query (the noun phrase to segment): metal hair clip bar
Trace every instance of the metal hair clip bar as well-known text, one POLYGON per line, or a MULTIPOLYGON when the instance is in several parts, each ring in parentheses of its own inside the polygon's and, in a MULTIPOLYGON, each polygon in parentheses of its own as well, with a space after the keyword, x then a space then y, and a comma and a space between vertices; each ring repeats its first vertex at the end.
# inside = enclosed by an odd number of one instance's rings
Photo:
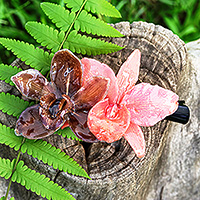
POLYGON ((177 110, 173 114, 166 117, 165 119, 171 121, 180 123, 185 124, 189 121, 190 116, 190 112, 189 108, 185 105, 184 106, 185 102, 186 101, 178 101, 179 105, 177 110))

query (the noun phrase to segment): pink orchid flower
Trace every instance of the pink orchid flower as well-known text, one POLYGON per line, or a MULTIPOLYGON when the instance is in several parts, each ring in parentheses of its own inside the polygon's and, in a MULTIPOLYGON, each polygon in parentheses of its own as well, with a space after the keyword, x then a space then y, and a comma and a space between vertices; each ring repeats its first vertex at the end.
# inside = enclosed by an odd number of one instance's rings
POLYGON ((141 54, 139 50, 135 50, 121 67, 116 77, 115 77, 114 73, 108 66, 93 59, 83 58, 81 61, 84 67, 83 84, 90 77, 100 75, 110 79, 110 87, 106 98, 97 103, 89 112, 88 119, 88 127, 98 140, 111 143, 124 137, 129 143, 138 157, 142 158, 145 154, 145 141, 143 133, 140 126, 153 126, 159 121, 170 115, 176 111, 178 107, 178 96, 173 92, 155 85, 155 86, 146 83, 142 83, 135 85, 138 79, 141 54))

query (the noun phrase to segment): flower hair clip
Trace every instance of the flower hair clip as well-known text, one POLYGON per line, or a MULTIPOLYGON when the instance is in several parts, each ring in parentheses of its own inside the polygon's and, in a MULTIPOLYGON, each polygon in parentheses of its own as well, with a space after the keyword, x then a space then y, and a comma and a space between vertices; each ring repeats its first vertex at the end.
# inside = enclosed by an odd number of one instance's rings
POLYGON ((178 102, 178 96, 171 91, 157 86, 153 86, 147 83, 142 83, 135 85, 138 79, 141 53, 136 49, 122 66, 116 76, 111 68, 93 59, 83 58, 81 61, 68 50, 62 50, 57 52, 52 59, 50 74, 51 82, 49 83, 45 77, 36 70, 32 69, 20 72, 11 78, 12 80, 25 97, 35 100, 39 100, 39 104, 30 107, 23 111, 17 122, 15 131, 17 135, 22 135, 30 139, 39 139, 53 134, 57 129, 69 126, 76 136, 86 142, 93 142, 102 141, 111 143, 124 137, 129 143, 138 157, 143 157, 145 154, 145 141, 143 133, 140 126, 153 126, 159 121, 165 119, 175 121, 182 123, 186 123, 189 118, 189 109, 182 102, 178 102))

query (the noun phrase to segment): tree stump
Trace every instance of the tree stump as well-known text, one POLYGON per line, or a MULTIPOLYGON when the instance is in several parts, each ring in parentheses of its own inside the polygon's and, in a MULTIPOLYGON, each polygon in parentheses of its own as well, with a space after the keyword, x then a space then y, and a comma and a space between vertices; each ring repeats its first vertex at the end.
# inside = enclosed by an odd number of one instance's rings
POLYGON ((200 199, 200 169, 200 120, 200 72, 200 40, 188 43, 186 46, 188 53, 188 60, 186 68, 182 71, 180 80, 178 85, 177 92, 180 98, 185 100, 187 105, 189 106, 191 115, 189 123, 183 126, 182 124, 173 123, 170 125, 169 132, 164 150, 155 171, 155 173, 152 179, 147 197, 148 200, 162 199, 169 200, 195 200, 200 199))
MULTIPOLYGON (((164 194, 162 185, 164 175, 160 177, 159 170, 166 169, 165 162, 171 152, 170 139, 178 132, 176 127, 179 126, 179 131, 183 129, 183 125, 176 125, 165 120, 152 127, 148 127, 142 128, 145 137, 146 145, 146 156, 141 159, 137 158, 133 150, 123 138, 119 141, 109 144, 101 142, 90 144, 70 140, 57 135, 53 135, 45 139, 55 146, 60 148, 81 165, 88 173, 92 180, 73 176, 63 172, 56 170, 25 154, 21 157, 29 167, 47 175, 50 178, 66 188, 77 200, 132 200, 159 199, 164 194), (162 152, 166 142, 167 140, 167 146, 161 159, 162 152), (158 167, 161 162, 162 165, 158 167)), ((140 49, 142 55, 140 73, 138 82, 146 82, 166 88, 178 93, 184 100, 188 99, 187 92, 190 88, 190 92, 194 94, 193 87, 188 81, 190 78, 195 76, 190 70, 187 64, 187 59, 186 44, 170 31, 160 26, 143 22, 135 22, 131 24, 127 22, 122 22, 114 25, 125 37, 121 38, 109 39, 113 42, 126 47, 118 52, 107 55, 93 57, 94 58, 109 65, 116 73, 120 67, 134 49, 140 49), (185 71, 190 72, 186 74, 185 71)), ((38 197, 33 193, 16 184, 12 184, 10 196, 14 196, 16 200, 27 199, 44 199, 38 197)), ((1 113, 0 118, 0 122, 11 127, 15 127, 15 119, 1 113)), ((2 145, 0 153, 0 157, 14 157, 15 153, 10 149, 2 145)), ((9 86, 5 83, 1 83, 4 92, 8 86, 7 91, 19 95, 15 88, 9 86)), ((176 153, 183 149, 181 140, 177 140, 173 147, 176 153)), ((6 190, 4 186, 9 183, 3 179, 0 179, 3 189, 0 189, 0 195, 4 195, 6 190)), ((19 66, 24 64, 18 60, 14 64, 19 66)), ((168 166, 171 166, 175 163, 168 162, 168 166)), ((169 186, 166 194, 171 191, 169 186)), ((197 113, 193 114, 197 117, 197 113)), ((185 132, 189 131, 185 129, 185 132)))

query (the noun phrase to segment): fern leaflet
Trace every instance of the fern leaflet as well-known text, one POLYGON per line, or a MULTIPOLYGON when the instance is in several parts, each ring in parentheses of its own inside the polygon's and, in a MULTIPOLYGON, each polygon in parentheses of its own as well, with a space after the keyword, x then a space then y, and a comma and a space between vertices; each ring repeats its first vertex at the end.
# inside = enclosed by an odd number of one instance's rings
POLYGON ((23 153, 27 152, 28 154, 33 156, 33 157, 43 161, 43 162, 53 166, 55 170, 56 169, 62 170, 65 172, 72 173, 70 174, 82 176, 88 178, 90 178, 89 177, 83 168, 82 168, 71 158, 59 149, 57 149, 53 146, 45 141, 39 140, 26 140, 26 142, 22 145, 21 150, 23 153))
MULTIPOLYGON (((5 200, 5 196, 4 196, 0 198, 0 200, 5 200)), ((14 197, 12 197, 8 200, 15 200, 14 197)))
POLYGON ((16 136, 14 133, 14 130, 4 125, 0 124, 0 143, 3 144, 10 146, 10 147, 15 149, 16 151, 20 149, 20 145, 22 153, 28 152, 26 153, 33 156, 33 157, 43 161, 43 162, 53 166, 55 168, 53 169, 58 169, 72 174, 75 175, 84 176, 82 177, 90 178, 83 168, 82 168, 71 158, 59 149, 57 149, 50 144, 45 141, 41 140, 26 140, 21 147, 21 144, 23 137, 16 136))
POLYGON ((9 159, 5 159, 0 157, 0 176, 5 178, 6 179, 10 178, 12 174, 12 170, 14 165, 15 160, 14 159, 11 163, 9 159))
POLYGON ((42 175, 34 170, 32 170, 25 165, 23 161, 20 161, 17 166, 15 171, 11 179, 13 182, 17 182, 26 187, 26 189, 30 190, 38 195, 41 195, 42 197, 46 197, 47 199, 60 200, 66 199, 73 200, 75 199, 63 188, 57 184, 52 181, 44 175, 42 173, 42 175))
POLYGON ((75 17, 75 13, 73 12, 70 13, 69 11, 59 5, 51 3, 46 2, 42 2, 44 3, 41 3, 41 7, 45 14, 51 19, 53 23, 55 23, 58 28, 61 28, 62 31, 67 31, 69 27, 72 23, 75 17))
POLYGON ((0 124, 0 143, 3 144, 4 144, 11 147, 12 149, 13 147, 15 151, 18 151, 20 149, 23 137, 17 137, 14 133, 14 129, 9 128, 4 125, 0 124))
POLYGON ((107 1, 105 0, 87 0, 87 3, 85 5, 85 9, 88 11, 92 11, 90 12, 100 14, 111 17, 121 18, 121 15, 119 11, 112 5, 107 1))
POLYGON ((74 12, 76 12, 80 9, 83 2, 83 0, 72 0, 74 1, 70 0, 66 0, 63 2, 65 2, 67 7, 70 8, 72 8, 70 9, 74 12))
POLYGON ((37 48, 36 48, 31 44, 26 43, 22 41, 18 41, 6 38, 0 38, 0 43, 9 50, 10 50, 23 61, 25 61, 26 64, 40 71, 41 71, 42 74, 45 74, 48 70, 49 72, 52 56, 53 58, 53 54, 48 55, 50 54, 49 53, 44 51, 44 50, 37 48))
POLYGON ((31 105, 30 104, 28 101, 26 101, 22 100, 24 99, 20 99, 20 98, 13 95, 11 95, 8 93, 6 94, 2 92, 1 94, 0 92, 0 110, 4 111, 3 112, 16 117, 20 117, 19 116, 23 110, 24 110, 31 105))
POLYGON ((27 24, 25 26, 26 30, 35 38, 38 43, 41 43, 42 46, 46 46, 48 49, 52 49, 53 53, 54 52, 58 51, 59 47, 63 40, 65 35, 65 34, 62 30, 59 34, 58 30, 54 29, 53 28, 43 24, 36 22, 27 22, 27 24))
POLYGON ((91 33, 94 34, 98 34, 96 35, 101 36, 117 37, 122 37, 123 35, 118 31, 111 26, 107 24, 103 21, 94 17, 90 14, 88 14, 84 9, 80 14, 75 22, 74 27, 78 32, 81 29, 82 32, 85 32, 89 34, 91 33))
POLYGON ((90 55, 92 54, 94 55, 111 53, 122 49, 124 48, 117 45, 103 41, 99 39, 93 39, 90 37, 83 36, 79 34, 77 34, 77 31, 73 30, 75 31, 70 32, 69 36, 68 37, 63 46, 65 48, 69 49, 73 52, 90 55))
POLYGON ((10 65, 8 65, 0 64, 0 80, 6 81, 4 82, 11 84, 9 85, 14 85, 10 78, 14 75, 21 71, 22 71, 22 69, 15 67, 14 67, 10 65))
POLYGON ((67 128, 63 129, 59 129, 59 130, 55 132, 55 134, 62 135, 64 137, 71 138, 72 140, 83 141, 77 137, 76 136, 71 130, 68 126, 67 128))

